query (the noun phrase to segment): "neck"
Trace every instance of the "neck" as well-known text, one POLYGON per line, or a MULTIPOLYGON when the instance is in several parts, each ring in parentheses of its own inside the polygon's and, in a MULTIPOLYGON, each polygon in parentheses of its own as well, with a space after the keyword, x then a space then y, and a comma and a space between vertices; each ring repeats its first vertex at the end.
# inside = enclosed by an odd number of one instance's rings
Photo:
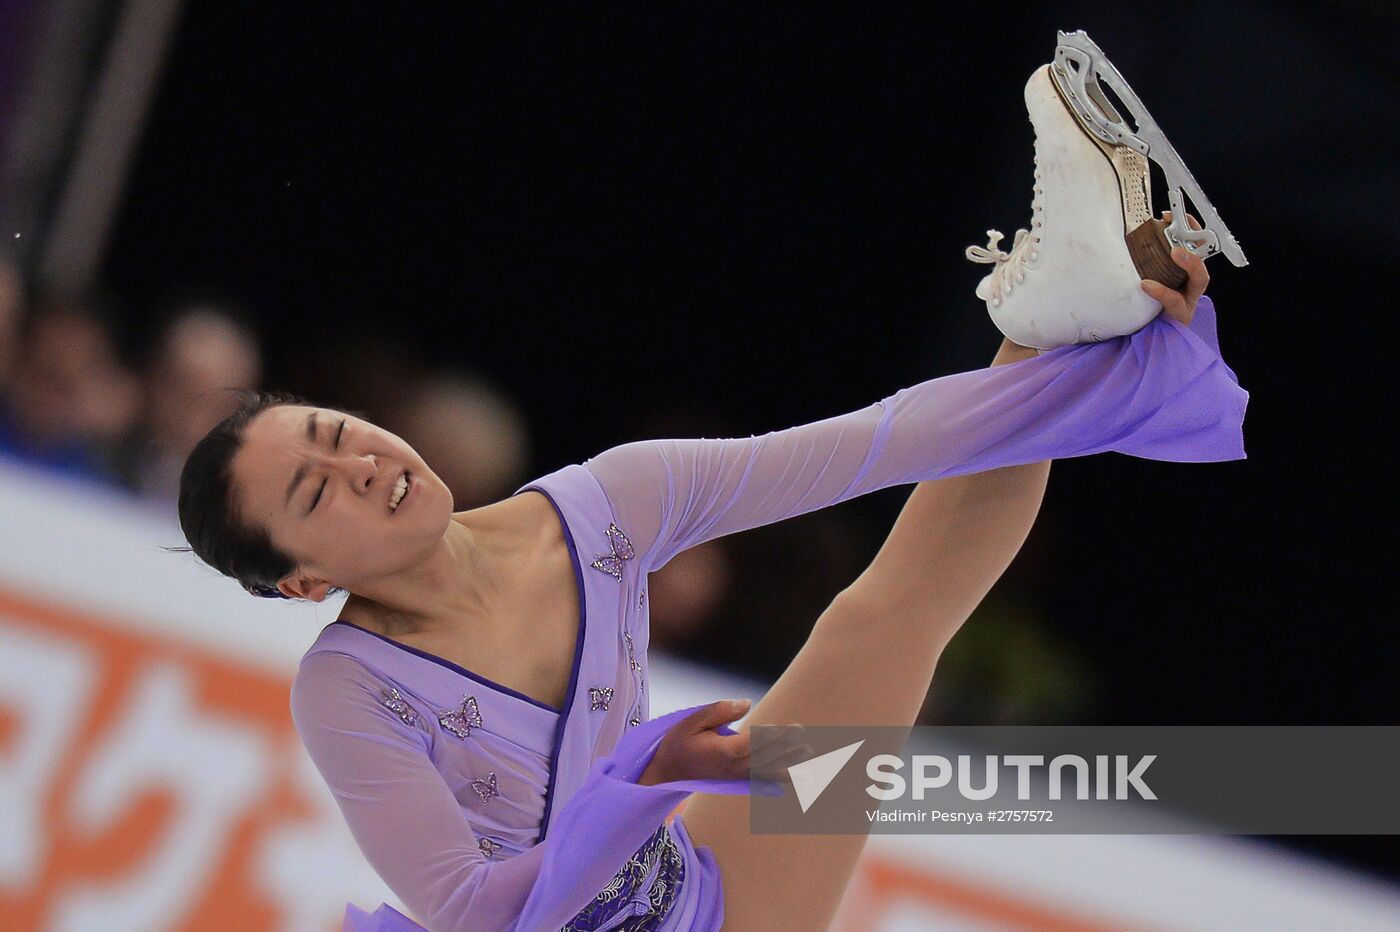
POLYGON ((441 540, 430 555, 403 572, 371 582, 349 596, 342 613, 344 619, 390 637, 430 634, 476 627, 504 614, 522 566, 527 562, 533 543, 518 523, 506 524, 492 518, 485 507, 454 515, 441 540))

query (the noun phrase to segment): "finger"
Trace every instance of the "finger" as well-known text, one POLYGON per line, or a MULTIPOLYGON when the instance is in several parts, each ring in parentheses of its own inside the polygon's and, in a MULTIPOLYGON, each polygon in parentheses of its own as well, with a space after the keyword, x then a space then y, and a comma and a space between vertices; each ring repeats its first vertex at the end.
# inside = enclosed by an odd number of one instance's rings
POLYGON ((1188 311, 1193 312, 1195 305, 1208 286, 1210 277, 1203 258, 1194 254, 1182 247, 1176 247, 1172 252, 1173 261, 1187 272, 1188 280, 1182 291, 1184 295, 1183 304, 1188 311))
POLYGON ((713 729, 736 720, 746 714, 751 704, 750 700, 741 699, 739 700, 723 700, 712 703, 686 717, 680 724, 690 733, 713 729))
POLYGON ((812 745, 804 742, 785 748, 779 753, 765 756, 761 758, 756 755, 751 757, 750 765, 754 774, 761 775, 784 773, 790 768, 809 760, 816 755, 812 745))
POLYGON ((750 758, 750 763, 755 770, 785 770, 806 760, 811 760, 813 752, 811 744, 797 744, 797 746, 791 747, 769 760, 757 760, 757 758, 750 758))
POLYGON ((730 761, 741 761, 747 764, 751 757, 752 749, 748 732, 731 735, 721 736, 721 750, 730 761))
POLYGON ((732 736, 725 736, 721 747, 723 768, 729 777, 737 779, 745 779, 750 775, 751 767, 751 761, 749 737, 747 733, 743 733, 732 736))
POLYGON ((786 760, 798 761, 804 759, 802 752, 804 748, 808 749, 807 753, 810 754, 810 745, 801 740, 801 736, 789 736, 780 740, 751 745, 751 757, 755 766, 770 765, 776 762, 786 760))
MULTIPOLYGON (((1187 214, 1188 224, 1190 228, 1200 230, 1201 226, 1198 220, 1188 212, 1187 214)), ((1163 213, 1163 219, 1170 221, 1173 215, 1172 210, 1165 210, 1163 213)))
POLYGON ((782 782, 790 782, 792 768, 809 760, 816 755, 813 746, 805 743, 794 747, 776 759, 764 763, 752 762, 752 773, 756 778, 775 780, 782 782))
POLYGON ((1142 290, 1163 305, 1163 311, 1173 318, 1184 323, 1189 323, 1186 313, 1186 307, 1185 300, 1182 294, 1154 280, 1146 279, 1141 282, 1142 290))
MULTIPOLYGON (((1188 326, 1192 321, 1197 303, 1208 287, 1210 277, 1203 258, 1180 246, 1172 248, 1172 260, 1187 272, 1187 281, 1179 293, 1180 302, 1148 290, 1163 306, 1166 314, 1188 326)), ((1202 228, 1198 220, 1188 212, 1186 216, 1190 227, 1198 231, 1202 228)), ((1174 213, 1170 209, 1163 212, 1164 220, 1170 221, 1174 213)))
POLYGON ((723 734, 712 731, 701 731, 691 737, 691 753, 703 758, 724 762, 741 760, 747 763, 751 752, 750 735, 746 732, 737 732, 733 735, 723 734))
POLYGON ((788 766, 771 766, 764 768, 755 767, 750 770, 749 775, 751 779, 786 785, 792 785, 792 775, 788 766))
POLYGON ((757 754, 762 750, 771 748, 779 750, 784 747, 790 747, 799 742, 806 736, 804 726, 797 724, 791 724, 786 726, 760 726, 752 737, 754 753, 757 754))

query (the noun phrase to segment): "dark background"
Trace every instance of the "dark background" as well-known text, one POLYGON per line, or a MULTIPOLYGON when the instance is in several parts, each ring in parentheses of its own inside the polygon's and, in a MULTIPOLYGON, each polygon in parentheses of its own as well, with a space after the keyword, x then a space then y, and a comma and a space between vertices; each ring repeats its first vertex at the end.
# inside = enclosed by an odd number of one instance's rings
MULTIPOLYGON (((646 434, 654 412, 683 410, 734 435, 756 434, 857 409, 918 380, 987 364, 1000 340, 973 288, 986 269, 963 258, 964 247, 1030 224, 1032 136, 1021 93, 1028 75, 1053 56, 1056 29, 1085 29, 1126 76, 1238 237, 1252 264, 1209 263, 1224 355, 1250 393, 1244 462, 1185 467, 1111 455, 1056 463, 1039 525, 993 598, 1030 607, 1076 654, 1094 688, 1078 723, 1395 723, 1399 639, 1391 596, 1394 363, 1388 357, 1397 184, 1400 18, 1390 4, 1239 3, 988 5, 966 8, 716 4, 522 8, 498 3, 464 10, 191 2, 184 14, 123 207, 103 278, 124 306, 126 345, 136 352, 158 323, 148 308, 183 288, 215 289, 246 304, 264 334, 272 388, 313 390, 304 360, 355 337, 399 345, 435 363, 468 362, 509 388, 531 417, 538 475, 646 434)), ((1288 840, 1375 870, 1400 874, 1394 838, 1288 840)), ((870 555, 909 491, 905 486, 846 505, 870 555)), ((764 676, 777 675, 795 642, 750 652, 727 635, 696 652, 764 676)), ((1023 721, 1056 718, 1032 703, 1023 721)), ((849 579, 811 581, 827 595, 849 579)), ((1004 651, 1034 650, 1008 637, 1004 651)))

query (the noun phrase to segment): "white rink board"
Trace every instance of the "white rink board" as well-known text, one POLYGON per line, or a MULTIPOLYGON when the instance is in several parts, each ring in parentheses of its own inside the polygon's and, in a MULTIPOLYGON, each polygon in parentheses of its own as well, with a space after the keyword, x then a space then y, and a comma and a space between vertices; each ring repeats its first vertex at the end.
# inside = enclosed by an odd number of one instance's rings
MULTIPOLYGON (((347 899, 369 909, 392 896, 359 856, 337 810, 291 732, 284 694, 298 660, 321 626, 335 618, 339 602, 313 606, 255 600, 187 555, 160 550, 185 543, 178 529, 115 494, 63 483, 0 459, 0 722, 0 788, 0 911, 20 928, 71 929, 148 930, 195 926, 314 930, 335 929, 347 899), (159 818, 143 816, 156 797, 167 800, 159 818)), ((1187 836, 1073 836, 875 835, 850 892, 838 931, 1036 928, 1038 916, 1091 928, 1400 930, 1398 889, 1316 861, 1243 840, 1187 836)), ((653 653, 652 714, 728 697, 761 698, 765 685, 653 653)))

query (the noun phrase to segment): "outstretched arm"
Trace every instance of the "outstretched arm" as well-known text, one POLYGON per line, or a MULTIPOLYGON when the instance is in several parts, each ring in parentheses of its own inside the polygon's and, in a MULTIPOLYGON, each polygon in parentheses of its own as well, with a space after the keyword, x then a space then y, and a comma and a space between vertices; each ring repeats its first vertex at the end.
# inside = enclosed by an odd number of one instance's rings
POLYGON ((887 487, 1113 450, 1161 460, 1200 462, 1243 458, 1242 423, 1247 395, 1218 353, 1211 300, 1204 296, 1190 325, 1160 316, 1136 334, 1099 343, 1063 347, 1018 362, 923 381, 860 410, 800 426, 744 438, 647 440, 618 445, 584 462, 606 494, 646 573, 660 568, 678 552, 713 538, 805 513, 887 487))

